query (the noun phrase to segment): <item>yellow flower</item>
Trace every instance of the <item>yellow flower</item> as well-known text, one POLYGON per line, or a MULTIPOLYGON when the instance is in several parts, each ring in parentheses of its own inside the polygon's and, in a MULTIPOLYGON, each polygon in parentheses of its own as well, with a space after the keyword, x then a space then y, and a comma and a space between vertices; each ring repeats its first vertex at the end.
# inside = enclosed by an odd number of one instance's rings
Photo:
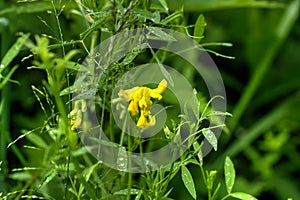
POLYGON ((83 100, 79 100, 75 101, 74 107, 72 111, 68 114, 68 118, 70 119, 71 130, 73 131, 74 130, 80 126, 82 121, 82 112, 85 112, 87 108, 86 107, 86 101, 82 99, 83 100))
POLYGON ((118 94, 120 96, 124 97, 125 100, 129 102, 128 111, 130 111, 133 117, 134 116, 138 116, 139 114, 139 118, 136 125, 142 128, 149 126, 153 126, 155 123, 155 117, 152 117, 150 111, 151 108, 153 103, 151 99, 151 98, 159 100, 163 99, 161 94, 166 90, 167 86, 167 82, 164 78, 159 84, 157 88, 153 89, 151 89, 147 87, 136 87, 126 90, 120 90, 118 94))

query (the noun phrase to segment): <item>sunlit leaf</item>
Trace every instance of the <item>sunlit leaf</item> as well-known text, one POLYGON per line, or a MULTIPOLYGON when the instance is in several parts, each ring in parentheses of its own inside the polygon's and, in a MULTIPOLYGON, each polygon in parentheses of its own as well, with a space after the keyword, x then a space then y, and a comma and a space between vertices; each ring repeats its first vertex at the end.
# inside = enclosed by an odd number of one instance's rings
POLYGON ((231 193, 230 196, 238 199, 245 200, 256 200, 258 199, 249 194, 241 192, 234 192, 236 193, 231 193))
POLYGON ((165 41, 176 41, 176 39, 171 35, 165 32, 160 28, 156 27, 147 27, 151 33, 158 37, 159 38, 165 41))
POLYGON ((194 35, 194 39, 196 42, 200 42, 203 37, 203 34, 205 29, 206 23, 203 15, 201 14, 197 19, 196 24, 195 22, 194 35))
POLYGON ((143 193, 143 190, 140 190, 135 198, 135 200, 139 200, 141 197, 143 193))
POLYGON ((181 169, 181 174, 182 180, 184 184, 188 191, 195 200, 196 198, 196 192, 194 182, 191 174, 187 168, 183 165, 182 165, 181 169))
POLYGON ((218 145, 217 139, 214 133, 209 129, 204 129, 203 132, 204 137, 206 138, 208 142, 212 145, 215 151, 217 151, 217 143, 218 145))
MULTIPOLYGON (((127 195, 128 191, 128 189, 122 189, 122 190, 115 192, 114 195, 127 195)), ((130 190, 130 194, 132 195, 136 195, 139 194, 140 190, 138 189, 131 188, 130 190)))
POLYGON ((64 89, 60 92, 60 96, 62 96, 70 94, 74 92, 74 86, 72 86, 74 85, 70 86, 64 89))
POLYGON ((230 158, 228 157, 226 157, 224 165, 224 169, 225 181, 227 192, 230 194, 232 190, 233 186, 235 182, 235 170, 234 165, 230 158))
POLYGON ((15 180, 20 181, 27 181, 31 179, 32 179, 32 175, 28 172, 17 172, 10 174, 8 177, 15 180))

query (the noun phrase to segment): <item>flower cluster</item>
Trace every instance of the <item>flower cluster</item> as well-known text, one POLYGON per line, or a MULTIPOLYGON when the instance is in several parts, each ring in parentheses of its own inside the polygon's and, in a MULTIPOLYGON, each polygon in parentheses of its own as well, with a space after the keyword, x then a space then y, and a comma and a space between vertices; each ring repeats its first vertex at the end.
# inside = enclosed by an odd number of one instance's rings
POLYGON ((68 118, 70 119, 71 130, 74 130, 79 127, 82 121, 82 113, 86 111, 87 107, 86 106, 86 101, 82 99, 80 100, 75 101, 73 110, 68 114, 68 118))
POLYGON ((167 82, 164 78, 159 84, 157 88, 153 89, 146 87, 136 87, 126 90, 120 90, 118 94, 119 96, 123 96, 126 101, 129 102, 128 111, 130 111, 133 117, 134 116, 139 116, 139 118, 137 122, 137 126, 143 128, 150 126, 153 126, 155 123, 155 117, 151 115, 150 110, 152 106, 153 102, 152 102, 151 98, 159 100, 163 99, 161 94, 166 90, 167 86, 167 82))

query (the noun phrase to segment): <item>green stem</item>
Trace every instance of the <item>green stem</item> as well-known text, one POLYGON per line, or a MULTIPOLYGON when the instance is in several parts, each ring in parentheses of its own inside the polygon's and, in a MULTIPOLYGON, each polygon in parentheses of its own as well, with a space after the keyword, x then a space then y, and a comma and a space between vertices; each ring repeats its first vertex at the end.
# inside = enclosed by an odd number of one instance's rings
POLYGON ((222 198, 221 200, 224 200, 230 196, 228 193, 227 195, 222 198))
MULTIPOLYGON (((131 169, 132 165, 131 160, 131 149, 132 145, 131 144, 131 139, 129 135, 128 137, 128 169, 131 169)), ((130 200, 131 191, 132 183, 132 173, 128 172, 128 184, 127 188, 128 188, 127 194, 127 198, 125 199, 130 200)))
MULTIPOLYGON (((59 15, 62 11, 62 10, 58 13, 54 4, 53 0, 51 0, 51 1, 53 8, 53 9, 55 16, 56 21, 59 34, 61 46, 62 48, 62 54, 64 58, 65 54, 65 49, 64 44, 63 35, 61 27, 58 16, 59 16, 59 15)), ((62 7, 61 9, 63 9, 62 7)))
MULTIPOLYGON (((54 96, 57 107, 58 110, 60 115, 62 118, 64 125, 64 127, 67 127, 68 123, 68 120, 66 112, 65 105, 62 100, 60 96, 58 95, 60 94, 58 94, 54 95, 54 96)), ((66 133, 68 133, 67 130, 66 133)))
POLYGON ((298 16, 299 2, 298 0, 294 0, 287 9, 283 15, 277 29, 276 29, 274 38, 272 44, 269 48, 266 48, 266 51, 257 67, 257 69, 252 76, 249 83, 245 89, 243 94, 233 111, 233 117, 228 126, 233 130, 246 110, 249 104, 261 83, 266 76, 267 72, 273 62, 274 59, 282 44, 285 40, 292 28, 298 16))

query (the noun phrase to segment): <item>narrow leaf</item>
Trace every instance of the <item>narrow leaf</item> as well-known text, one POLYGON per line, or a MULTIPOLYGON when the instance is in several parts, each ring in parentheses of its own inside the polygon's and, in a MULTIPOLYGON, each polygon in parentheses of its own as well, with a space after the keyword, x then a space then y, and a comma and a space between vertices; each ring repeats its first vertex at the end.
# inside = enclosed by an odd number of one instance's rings
POLYGON ((165 68, 162 64, 158 63, 160 64, 158 64, 161 71, 163 75, 167 80, 170 85, 173 86, 174 86, 174 82, 171 75, 170 74, 165 68))
POLYGON ((194 33, 194 39, 196 42, 200 42, 203 37, 203 34, 205 29, 206 23, 203 15, 201 14, 198 18, 195 24, 194 33))
POLYGON ((9 174, 8 177, 14 180, 21 181, 27 181, 31 179, 32 179, 32 175, 28 172, 14 172, 16 173, 9 174))
POLYGON ((134 9, 132 12, 134 13, 132 14, 138 17, 141 17, 145 19, 148 19, 156 23, 159 23, 160 21, 160 13, 156 11, 152 13, 152 12, 146 10, 140 9, 134 9))
POLYGON ((167 16, 166 18, 162 19, 160 23, 163 24, 167 24, 172 21, 180 17, 183 17, 183 12, 181 11, 177 11, 173 13, 172 14, 167 16))
POLYGON ((1 68, 3 68, 7 67, 10 63, 17 55, 20 51, 23 45, 24 45, 30 34, 25 34, 18 38, 17 40, 11 47, 8 51, 3 58, 1 62, 1 68))
POLYGON ((170 74, 165 68, 156 54, 151 47, 150 50, 156 61, 157 62, 162 74, 163 74, 163 75, 167 80, 168 84, 170 84, 173 88, 174 86, 174 82, 171 75, 170 74))
POLYGON ((147 27, 152 34, 153 34, 164 41, 176 41, 176 39, 171 35, 163 31, 161 28, 157 27, 147 27))
POLYGON ((39 135, 33 133, 31 134, 26 135, 26 137, 27 139, 38 147, 43 148, 47 148, 48 145, 46 143, 39 135))
POLYGON ((141 189, 135 198, 135 200, 139 200, 141 197, 143 193, 143 189, 142 191, 141 189))
POLYGON ((72 86, 74 85, 70 86, 64 89, 60 92, 60 96, 62 96, 70 94, 74 92, 74 86, 72 86))
POLYGON ((87 181, 88 181, 91 175, 99 164, 101 164, 101 161, 98 161, 98 162, 90 167, 84 172, 84 176, 86 180, 87 181))
POLYGON ((89 34, 100 27, 105 23, 106 19, 107 16, 102 16, 104 17, 99 18, 99 20, 98 20, 92 24, 89 28, 80 34, 80 39, 84 40, 89 34))
POLYGON ((162 5, 166 12, 167 11, 169 10, 166 0, 159 0, 160 4, 162 5))
POLYGON ((182 169, 181 174, 182 180, 185 186, 193 198, 196 199, 196 192, 194 182, 191 174, 187 168, 183 164, 181 168, 182 169))
MULTIPOLYGON (((0 89, 9 81, 13 82, 14 83, 20 83, 16 81, 10 79, 13 74, 18 67, 18 65, 17 65, 15 66, 14 66, 4 78, 2 81, 1 83, 0 81, 0 89)), ((1 80, 1 76, 2 76, 0 73, 0 78, 1 80)))
MULTIPOLYGON (((114 195, 127 195, 128 191, 128 189, 122 189, 122 190, 115 192, 114 195)), ((133 195, 138 195, 140 191, 139 189, 131 188, 130 190, 130 194, 133 195)))
POLYGON ((225 160, 224 169, 225 181, 226 187, 228 194, 230 194, 232 190, 235 180, 235 170, 234 165, 230 158, 228 157, 227 156, 225 160))
POLYGON ((203 129, 203 134, 204 136, 207 140, 213 147, 216 152, 217 150, 217 146, 218 142, 217 144, 217 139, 214 133, 209 129, 205 129, 204 131, 203 129))
POLYGON ((231 193, 230 196, 238 199, 245 200, 256 200, 258 199, 249 194, 241 192, 234 192, 236 193, 231 193))

